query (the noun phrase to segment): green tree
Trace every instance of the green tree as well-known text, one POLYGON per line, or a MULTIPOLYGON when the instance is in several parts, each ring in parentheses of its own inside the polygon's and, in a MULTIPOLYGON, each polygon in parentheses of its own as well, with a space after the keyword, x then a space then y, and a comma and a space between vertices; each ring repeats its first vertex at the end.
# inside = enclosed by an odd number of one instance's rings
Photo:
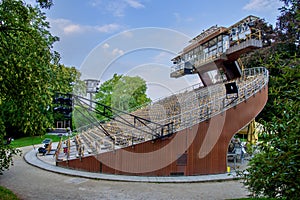
POLYGON ((261 122, 264 124, 265 129, 261 137, 261 143, 258 147, 260 153, 256 154, 249 164, 247 172, 244 176, 246 185, 251 193, 256 196, 262 195, 268 197, 281 197, 289 199, 300 199, 300 151, 299 147, 300 137, 299 133, 300 119, 300 100, 299 96, 300 90, 300 59, 295 57, 288 60, 281 60, 277 58, 280 56, 274 56, 273 65, 268 65, 271 71, 269 86, 269 99, 265 109, 264 108, 261 122), (276 69, 279 73, 275 74, 276 69))
POLYGON ((274 116, 280 114, 283 110, 277 107, 278 101, 277 103, 278 98, 283 99, 288 99, 292 101, 299 101, 299 95, 298 97, 299 91, 299 73, 300 59, 296 57, 285 58, 286 56, 281 56, 279 51, 275 54, 270 56, 268 61, 267 59, 263 65, 267 67, 269 71, 269 82, 268 86, 269 88, 268 101, 262 112, 259 114, 258 119, 262 119, 267 122, 271 122, 274 116))
MULTIPOLYGON (((41 12, 40 8, 27 5, 22 0, 2 0, 0 3, 0 172, 8 168, 12 161, 12 155, 18 153, 6 141, 9 136, 13 135, 19 137, 26 135, 40 135, 45 133, 46 128, 50 127, 53 122, 53 113, 51 109, 52 99, 56 91, 63 92, 71 92, 77 84, 79 79, 80 73, 74 68, 68 68, 58 63, 60 58, 58 53, 51 50, 53 43, 59 40, 49 32, 49 24, 46 20, 45 14, 41 12)), ((37 0, 42 8, 49 8, 52 4, 52 0, 37 0)), ((80 86, 75 90, 80 92, 80 86)))
POLYGON ((47 109, 51 103, 50 79, 53 72, 49 68, 50 62, 56 60, 58 54, 50 50, 53 43, 59 39, 51 35, 47 29, 49 25, 45 20, 45 17, 38 8, 34 8, 17 0, 2 0, 0 3, 0 111, 0 172, 8 168, 12 162, 12 156, 19 152, 12 148, 7 141, 8 136, 7 130, 24 133, 30 135, 36 133, 40 133, 49 122, 47 114, 47 109))
POLYGON ((278 56, 282 59, 292 57, 300 54, 300 50, 299 46, 300 42, 300 4, 298 0, 279 0, 285 4, 279 9, 281 13, 278 17, 275 29, 273 29, 272 25, 268 25, 264 20, 260 20, 256 25, 259 30, 262 30, 263 48, 250 53, 243 56, 242 60, 246 67, 254 67, 263 65, 266 63, 270 62, 270 57, 272 57, 276 54, 278 56))
POLYGON ((297 48, 299 48, 300 36, 300 31, 299 33, 300 25, 300 4, 299 0, 279 0, 285 4, 280 8, 279 9, 281 13, 281 14, 278 18, 276 29, 277 33, 278 39, 284 43, 295 44, 297 48))
POLYGON ((0 33, 0 96, 1 102, 2 118, 7 128, 12 126, 16 132, 21 132, 29 135, 36 134, 42 134, 45 127, 49 126, 49 119, 47 115, 47 111, 52 102, 53 91, 51 90, 52 86, 52 77, 55 77, 55 71, 51 70, 51 66, 58 63, 50 63, 58 60, 58 54, 51 51, 52 44, 59 39, 51 35, 48 29, 50 24, 45 21, 46 17, 38 8, 34 8, 29 5, 25 5, 22 1, 14 0, 3 0, 0 4, 0 14, 1 18, 0 33))
POLYGON ((260 121, 264 125, 265 129, 260 137, 261 142, 258 146, 259 153, 252 158, 245 174, 243 174, 245 184, 253 196, 260 196, 289 199, 300 199, 300 154, 299 145, 300 137, 299 133, 300 119, 300 102, 299 104, 300 82, 299 33, 299 0, 281 0, 285 5, 280 9, 281 14, 278 18, 277 26, 274 31, 276 36, 268 46, 253 53, 245 57, 244 60, 248 67, 263 66, 267 67, 269 71, 269 94, 268 101, 265 107, 258 117, 260 121))
MULTIPOLYGON (((80 80, 81 73, 74 67, 66 67, 63 65, 52 65, 52 71, 56 72, 54 77, 52 77, 52 86, 51 90, 53 90, 53 93, 57 93, 55 95, 59 96, 59 94, 73 94, 83 96, 85 93, 85 82, 80 80)), ((61 113, 55 112, 53 112, 53 120, 54 124, 58 121, 65 120, 65 115, 61 113)), ((52 110, 59 105, 53 104, 52 105, 52 110)), ((51 116, 51 112, 49 112, 50 117, 51 116)), ((52 119, 51 117, 48 118, 52 119)), ((70 127, 73 128, 74 130, 74 127, 70 127)))
POLYGON ((36 0, 37 4, 38 2, 39 4, 42 8, 48 8, 48 9, 53 5, 53 1, 51 0, 36 0))
MULTIPOLYGON (((138 77, 133 77, 125 76, 114 74, 113 78, 102 83, 99 89, 99 91, 96 95, 96 101, 102 105, 106 105, 113 108, 118 110, 130 112, 145 104, 146 104, 152 101, 147 97, 146 93, 147 87, 145 82, 142 78, 138 77)), ((104 111, 103 106, 97 105, 97 109, 102 112, 104 111)), ((98 116, 100 120, 104 120, 106 118, 103 116, 98 116)), ((111 116, 114 114, 106 110, 107 114, 111 116)))
POLYGON ((96 121, 94 120, 97 119, 96 113, 92 112, 89 109, 89 107, 90 106, 82 104, 84 105, 74 105, 73 118, 73 130, 77 130, 76 129, 81 127, 86 126, 96 121))
POLYGON ((13 163, 13 156, 21 153, 20 152, 20 151, 11 147, 8 142, 7 138, 5 138, 5 128, 1 118, 0 119, 0 175, 2 175, 3 171, 9 169, 10 165, 14 164, 13 163))

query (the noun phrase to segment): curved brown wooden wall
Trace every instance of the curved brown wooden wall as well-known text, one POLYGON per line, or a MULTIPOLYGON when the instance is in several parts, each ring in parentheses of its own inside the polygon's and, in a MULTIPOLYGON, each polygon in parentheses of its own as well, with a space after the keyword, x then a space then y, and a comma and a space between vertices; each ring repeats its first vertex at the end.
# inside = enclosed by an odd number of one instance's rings
POLYGON ((58 166, 65 167, 93 172, 98 172, 112 174, 137 175, 156 176, 185 175, 195 175, 210 174, 225 173, 227 168, 227 151, 229 143, 234 134, 256 117, 263 108, 267 102, 268 90, 267 85, 263 89, 245 101, 226 111, 205 121, 184 130, 178 132, 167 138, 142 143, 129 147, 117 150, 83 158, 61 162, 57 162, 58 166))

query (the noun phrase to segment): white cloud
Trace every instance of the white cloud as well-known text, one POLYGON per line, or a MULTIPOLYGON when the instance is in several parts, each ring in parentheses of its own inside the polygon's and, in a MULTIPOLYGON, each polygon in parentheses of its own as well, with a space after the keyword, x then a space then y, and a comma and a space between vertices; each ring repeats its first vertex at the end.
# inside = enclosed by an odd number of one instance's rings
POLYGON ((126 8, 126 4, 123 2, 110 1, 104 8, 109 12, 113 14, 114 16, 121 17, 125 15, 124 12, 126 8))
POLYGON ((121 29, 123 27, 117 24, 107 24, 100 26, 94 26, 86 25, 76 24, 69 20, 59 18, 61 19, 49 19, 51 27, 54 32, 61 33, 65 35, 68 35, 81 33, 92 32, 109 33, 117 31, 121 29))
POLYGON ((144 8, 145 6, 138 1, 136 0, 125 0, 125 1, 130 7, 137 8, 144 8))
POLYGON ((114 24, 108 24, 101 26, 99 26, 95 27, 95 29, 102 33, 108 33, 116 31, 120 29, 121 27, 120 25, 116 24, 112 23, 114 24))
POLYGON ((277 0, 250 0, 250 2, 243 7, 244 10, 253 11, 264 11, 273 10, 275 6, 275 8, 277 8, 281 5, 279 1, 277 0))
POLYGON ((97 8, 106 12, 112 13, 115 16, 119 17, 123 17, 125 14, 125 10, 129 7, 136 9, 144 8, 145 6, 138 0, 91 0, 90 3, 93 7, 97 7, 97 8))
POLYGON ((124 53, 124 51, 120 49, 116 48, 114 50, 113 48, 112 54, 113 56, 117 56, 125 54, 124 53))
POLYGON ((78 25, 72 24, 70 25, 69 25, 63 28, 64 33, 67 34, 77 33, 83 31, 83 29, 78 25))
POLYGON ((56 32, 57 33, 61 33, 67 35, 73 33, 75 30, 75 32, 79 32, 80 30, 80 26, 78 25, 73 24, 70 20, 59 18, 61 19, 49 19, 50 24, 52 31, 56 32))
POLYGON ((111 46, 107 43, 106 43, 102 45, 102 46, 103 49, 107 49, 111 46))
POLYGON ((125 31, 119 34, 123 36, 126 38, 132 38, 133 36, 133 35, 132 31, 125 31))
POLYGON ((112 57, 116 57, 119 56, 124 55, 124 50, 117 48, 117 47, 112 50, 110 50, 114 47, 111 48, 111 45, 107 43, 105 43, 102 45, 103 53, 105 54, 109 57, 114 56, 112 57))

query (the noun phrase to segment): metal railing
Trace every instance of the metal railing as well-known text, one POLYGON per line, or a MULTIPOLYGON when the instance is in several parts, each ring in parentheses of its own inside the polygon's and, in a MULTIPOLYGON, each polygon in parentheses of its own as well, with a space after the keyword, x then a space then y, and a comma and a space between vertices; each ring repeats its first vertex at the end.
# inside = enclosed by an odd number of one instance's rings
MULTIPOLYGON (((159 99, 145 107, 144 106, 145 112, 149 112, 151 106, 160 104, 163 106, 170 106, 173 110, 164 110, 171 113, 170 114, 158 113, 156 114, 162 114, 162 117, 157 117, 158 120, 154 122, 163 124, 172 122, 173 126, 171 127, 174 133, 185 129, 202 122, 227 110, 246 100, 258 92, 267 85, 269 76, 267 68, 262 67, 258 67, 256 68, 249 68, 244 70, 241 77, 230 82, 236 82, 238 89, 238 98, 229 104, 225 101, 230 101, 226 97, 225 84, 228 82, 216 84, 208 87, 203 87, 198 84, 189 87, 179 91, 168 97, 163 99, 159 99)), ((77 131, 81 133, 80 137, 82 137, 84 141, 80 141, 86 145, 85 149, 90 153, 95 154, 116 149, 117 148, 122 148, 147 141, 155 139, 145 131, 142 130, 146 128, 142 126, 138 129, 121 127, 122 132, 118 132, 112 136, 115 137, 116 144, 112 144, 112 142, 101 133, 97 133, 97 129, 93 128, 99 123, 95 122, 86 126, 78 128, 77 131)), ((72 155, 69 157, 76 157, 76 155, 72 155)))
MULTIPOLYGON (((226 105, 226 94, 224 84, 219 84, 207 87, 204 88, 196 92, 196 96, 202 97, 208 94, 209 101, 205 104, 197 106, 169 119, 167 120, 179 122, 180 120, 180 124, 174 124, 176 128, 174 132, 182 130, 206 120, 223 112, 229 109, 246 100, 255 94, 263 88, 268 82, 268 69, 261 67, 259 68, 252 68, 244 70, 242 76, 238 79, 233 81, 237 82, 239 92, 238 93, 239 97, 234 101, 227 106, 226 105)), ((187 101, 191 101, 188 98, 187 101)))
MULTIPOLYGON (((195 89, 195 85, 185 89, 184 92, 174 94, 179 101, 181 112, 177 115, 173 116, 169 118, 158 121, 160 123, 174 122, 174 132, 182 130, 196 124, 206 120, 227 110, 246 100, 264 87, 268 82, 268 69, 261 67, 257 68, 252 68, 244 70, 242 76, 238 79, 235 80, 237 83, 239 90, 239 98, 234 101, 230 105, 226 106, 226 100, 225 83, 221 83, 207 87, 202 88, 200 87, 195 89), (202 98, 208 101, 202 104, 198 103, 202 98)), ((131 131, 125 132, 123 134, 137 133, 136 129, 131 131)))

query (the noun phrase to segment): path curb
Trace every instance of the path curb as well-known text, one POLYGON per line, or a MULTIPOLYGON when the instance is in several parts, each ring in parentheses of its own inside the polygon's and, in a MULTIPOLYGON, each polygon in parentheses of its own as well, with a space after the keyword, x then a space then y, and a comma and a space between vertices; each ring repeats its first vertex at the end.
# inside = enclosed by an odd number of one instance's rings
POLYGON ((37 156, 38 150, 34 149, 25 153, 23 157, 26 162, 31 165, 47 171, 48 171, 65 175, 78 177, 91 179, 102 180, 113 181, 132 182, 136 182, 159 183, 188 183, 211 182, 217 182, 235 180, 241 179, 235 175, 237 174, 227 174, 229 173, 223 174, 208 175, 190 176, 181 176, 159 177, 135 176, 119 175, 107 174, 95 173, 83 171, 74 170, 60 167, 47 163, 41 160, 37 156))

